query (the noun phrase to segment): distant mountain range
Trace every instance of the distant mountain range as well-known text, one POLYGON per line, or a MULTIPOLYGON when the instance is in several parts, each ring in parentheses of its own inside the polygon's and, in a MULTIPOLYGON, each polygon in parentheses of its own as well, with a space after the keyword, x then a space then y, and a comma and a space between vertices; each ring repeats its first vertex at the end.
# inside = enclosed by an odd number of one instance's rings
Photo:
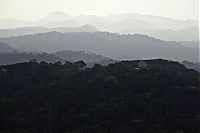
POLYGON ((106 16, 101 17, 93 15, 83 16, 85 15, 79 16, 75 16, 74 19, 82 23, 92 24, 94 25, 100 30, 108 31, 113 32, 121 32, 123 28, 124 29, 146 28, 151 29, 175 29, 173 30, 183 29, 189 27, 198 27, 198 21, 196 20, 182 20, 167 18, 167 17, 148 15, 144 15, 133 13, 127 13, 125 14, 114 14, 106 16))
MULTIPOLYGON (((85 25, 93 25, 92 28, 96 27, 99 31, 103 31, 114 32, 122 34, 143 34, 151 36, 160 39, 164 40, 177 41, 187 41, 196 40, 199 38, 198 33, 199 29, 197 20, 181 20, 158 16, 148 15, 144 15, 133 13, 119 14, 115 14, 104 16, 87 15, 71 16, 63 12, 55 11, 35 22, 26 21, 13 19, 0 20, 0 29, 6 29, 0 31, 0 37, 6 37, 14 35, 18 33, 24 33, 18 35, 22 35, 36 33, 43 33, 48 31, 59 31, 59 32, 63 31, 68 32, 72 31, 76 32, 79 31, 80 26, 85 25), (73 26, 78 28, 75 30, 71 30, 73 26), (27 27, 25 28, 18 28, 20 27, 27 27), (56 28, 60 26, 59 30, 56 28), (16 27, 18 29, 12 29, 16 27), (67 29, 66 31, 66 27, 68 27, 67 29)), ((81 31, 90 32, 90 30, 81 29, 81 31)))
MULTIPOLYGON (((121 32, 119 33, 128 34, 136 34, 149 35, 149 36, 163 40, 172 41, 192 41, 197 40, 199 39, 199 35, 198 33, 199 29, 195 27, 189 27, 184 29, 176 30, 169 29, 165 30, 149 29, 139 28, 139 27, 136 29, 128 29, 124 30, 121 32)), ((0 38, 2 38, 14 36, 26 35, 31 34, 44 33, 54 31, 65 33, 66 32, 96 32, 99 30, 93 25, 86 24, 78 27, 61 27, 49 28, 38 26, 27 27, 23 27, 12 29, 0 29, 0 38)), ((120 27, 120 25, 115 27, 118 28, 116 27, 120 27)))
MULTIPOLYGON (((114 60, 107 57, 101 56, 103 55, 98 55, 94 53, 86 51, 77 51, 67 50, 59 51, 52 53, 48 54, 43 52, 44 53, 26 52, 21 52, 15 49, 4 43, 0 43, 0 65, 7 65, 25 62, 31 61, 31 60, 35 59, 39 62, 43 61, 49 63, 61 62, 64 63, 67 61, 73 62, 77 61, 82 60, 86 63, 88 67, 92 67, 95 64, 107 65, 111 63, 119 62, 119 60, 114 60)), ((197 63, 192 62, 188 61, 179 62, 182 64, 186 67, 190 69, 194 69, 195 70, 200 71, 200 66, 199 62, 197 63)))
POLYGON ((53 11, 55 12, 51 12, 50 14, 43 18, 38 21, 38 22, 43 24, 48 23, 56 22, 63 21, 67 20, 72 18, 73 17, 63 12, 57 11, 53 11))
POLYGON ((196 41, 180 41, 180 43, 186 46, 196 48, 200 48, 199 44, 199 40, 194 40, 196 41))
POLYGON ((53 53, 56 56, 64 60, 76 60, 81 59, 87 62, 100 62, 106 60, 106 61, 110 58, 117 60, 150 59, 148 58, 161 58, 181 61, 186 60, 194 62, 199 62, 199 35, 198 20, 181 20, 168 18, 159 16, 147 15, 143 15, 134 13, 118 14, 113 14, 106 16, 85 15, 73 16, 67 14, 63 12, 56 11, 51 13, 45 17, 35 22, 12 19, 8 19, 0 20, 0 43, 0 53, 8 53, 16 50, 39 53, 46 52, 49 54, 53 53), (91 52, 84 52, 89 51, 91 52))
POLYGON ((198 40, 199 38, 199 29, 196 27, 188 27, 186 28, 177 30, 169 29, 146 29, 142 28, 130 29, 123 30, 122 33, 127 34, 139 34, 148 35, 159 39, 171 41, 191 41, 198 40))
MULTIPOLYGON (((110 58, 119 59, 123 56, 123 57, 136 57, 130 59, 142 59, 157 58, 161 58, 181 61, 185 60, 197 62, 199 61, 198 56, 199 50, 200 49, 186 46, 178 42, 170 41, 164 41, 157 39, 144 35, 123 35, 103 32, 83 33, 70 33, 48 32, 50 33, 45 33, 15 37, 5 38, 1 38, 0 41, 8 44, 13 47, 17 49, 22 49, 28 51, 39 51, 51 53, 58 51, 64 50, 85 51, 90 51, 100 55, 103 55, 110 58)), ((125 59, 129 58, 122 58, 125 59)))
POLYGON ((15 36, 25 35, 29 34, 33 34, 49 32, 54 31, 65 33, 66 32, 95 32, 98 30, 94 27, 96 26, 90 25, 82 25, 84 26, 76 27, 59 27, 53 28, 37 27, 38 26, 32 27, 24 27, 13 29, 0 29, 0 38, 15 36))

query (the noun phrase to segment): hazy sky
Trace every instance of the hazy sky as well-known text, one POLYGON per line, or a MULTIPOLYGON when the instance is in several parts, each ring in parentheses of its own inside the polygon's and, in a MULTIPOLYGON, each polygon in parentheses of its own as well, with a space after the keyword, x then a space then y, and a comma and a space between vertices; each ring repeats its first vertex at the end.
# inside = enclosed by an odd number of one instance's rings
POLYGON ((193 19, 198 19, 199 5, 198 0, 0 0, 0 19, 7 18, 14 18, 26 20, 36 20, 41 18, 53 11, 62 11, 67 13, 71 15, 88 14, 99 15, 103 15, 119 13, 136 13, 156 15, 169 17, 173 18, 184 19, 192 18, 193 19))

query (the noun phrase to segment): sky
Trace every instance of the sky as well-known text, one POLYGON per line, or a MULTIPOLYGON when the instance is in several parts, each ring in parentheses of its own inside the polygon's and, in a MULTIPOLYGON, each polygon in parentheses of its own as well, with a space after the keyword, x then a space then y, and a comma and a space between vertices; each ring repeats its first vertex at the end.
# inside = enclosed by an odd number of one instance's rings
POLYGON ((78 15, 93 15, 104 16, 109 14, 128 13, 135 13, 162 16, 178 19, 198 19, 199 15, 199 5, 198 0, 0 0, 0 19, 11 18, 26 20, 36 21, 46 16, 51 12, 56 11, 61 11, 73 16, 78 15))

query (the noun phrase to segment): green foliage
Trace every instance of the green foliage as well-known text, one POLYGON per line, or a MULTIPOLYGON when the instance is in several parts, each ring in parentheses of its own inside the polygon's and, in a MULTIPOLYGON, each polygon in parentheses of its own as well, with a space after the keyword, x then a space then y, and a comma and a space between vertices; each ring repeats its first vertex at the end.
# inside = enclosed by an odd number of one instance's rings
POLYGON ((5 68, 1 68, 0 66, 0 75, 6 75, 7 74, 7 70, 5 68))
POLYGON ((144 61, 140 61, 138 65, 139 68, 142 69, 146 69, 147 67, 147 63, 144 61))

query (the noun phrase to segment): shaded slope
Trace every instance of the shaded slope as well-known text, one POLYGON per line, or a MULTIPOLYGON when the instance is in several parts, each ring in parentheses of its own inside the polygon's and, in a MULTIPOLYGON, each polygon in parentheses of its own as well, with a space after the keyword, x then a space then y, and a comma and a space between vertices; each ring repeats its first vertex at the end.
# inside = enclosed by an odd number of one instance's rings
POLYGON ((125 57, 134 57, 139 59, 150 58, 162 58, 181 61, 186 60, 198 62, 198 49, 185 46, 177 42, 164 41, 147 36, 143 35, 122 35, 103 32, 85 33, 68 33, 50 32, 48 33, 38 34, 32 35, 28 35, 16 37, 4 38, 0 39, 0 41, 7 43, 14 47, 23 49, 28 50, 32 50, 50 52, 54 52, 62 50, 69 50, 82 51, 89 51, 112 58, 119 59, 122 55, 125 57))

